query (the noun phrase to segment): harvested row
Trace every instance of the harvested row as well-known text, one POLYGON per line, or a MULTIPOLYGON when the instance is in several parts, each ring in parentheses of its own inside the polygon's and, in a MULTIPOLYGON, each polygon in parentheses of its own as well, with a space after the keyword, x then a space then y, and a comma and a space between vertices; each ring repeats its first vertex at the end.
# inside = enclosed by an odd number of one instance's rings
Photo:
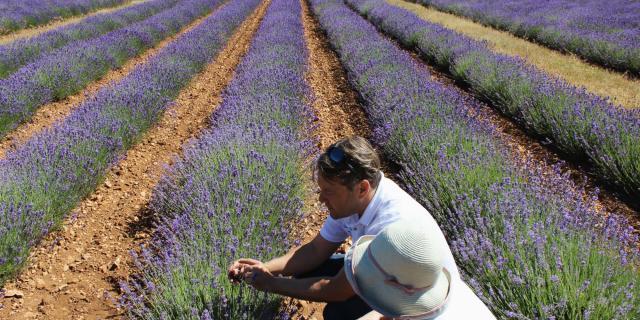
POLYGON ((416 2, 436 8, 440 10, 469 18, 479 23, 512 33, 516 36, 532 40, 559 51, 573 53, 588 61, 623 72, 627 72, 640 77, 640 4, 633 1, 620 0, 608 1, 590 0, 577 2, 565 0, 539 2, 530 0, 526 1, 495 1, 481 0, 470 3, 458 0, 417 0, 416 2), (558 18, 558 12, 562 12, 562 18, 558 18))
POLYGON ((526 130, 548 142, 572 159, 587 162, 593 166, 594 174, 632 198, 640 195, 640 110, 628 110, 612 105, 605 100, 543 73, 519 59, 494 53, 483 44, 435 24, 422 20, 409 11, 388 4, 381 0, 348 0, 347 2, 365 16, 384 32, 397 39, 404 45, 414 50, 426 61, 449 73, 457 80, 467 85, 474 94, 523 126, 526 130))
POLYGON ((44 24, 50 21, 61 17, 64 18, 79 15, 102 8, 115 6, 126 2, 128 0, 75 0, 71 1, 65 0, 44 1, 38 0, 5 0, 0 6, 0 34, 6 34, 21 29, 44 24))
POLYGON ((83 198, 93 191, 111 165, 148 129, 153 125, 179 92, 219 51, 234 30, 252 10, 246 5, 225 7, 165 48, 145 64, 138 67, 120 82, 99 91, 94 98, 85 102, 66 119, 34 137, 0 162, 0 249, 0 278, 3 282, 21 267, 31 246, 53 227, 83 198))
POLYGON ((89 83, 101 77, 109 71, 120 66, 130 59, 145 51, 163 39, 177 32, 192 21, 210 12, 221 1, 195 0, 187 0, 174 7, 128 27, 111 32, 97 38, 80 42, 59 49, 39 60, 25 66, 9 77, 0 81, 0 137, 5 135, 20 123, 28 120, 39 107, 46 103, 62 99, 81 90, 89 83))
POLYGON ((161 11, 176 5, 177 0, 153 0, 135 5, 113 12, 92 16, 78 23, 57 28, 33 37, 19 40, 0 46, 0 78, 4 78, 17 70, 21 67, 36 60, 46 54, 58 48, 83 40, 94 38, 111 31, 116 30, 145 19, 161 11))
POLYGON ((149 249, 144 247, 139 258, 140 280, 122 286, 125 292, 123 300, 131 318, 150 319, 178 318, 185 319, 272 319, 280 299, 273 295, 258 292, 246 286, 232 286, 226 278, 226 268, 236 257, 251 256, 265 260, 284 253, 290 247, 289 231, 301 216, 306 188, 305 160, 316 151, 315 141, 310 138, 313 110, 305 102, 310 93, 304 78, 307 65, 299 0, 273 0, 246 56, 238 67, 234 78, 226 90, 223 102, 212 118, 212 127, 188 148, 155 190, 151 203, 160 220, 149 249))
POLYGON ((462 97, 453 90, 430 80, 430 74, 410 56, 377 33, 375 28, 338 0, 311 0, 313 9, 347 71, 351 82, 361 94, 377 141, 386 156, 402 167, 399 177, 401 184, 432 213, 447 236, 466 281, 499 318, 552 318, 572 319, 589 317, 598 319, 637 318, 640 314, 640 294, 635 290, 640 280, 637 267, 640 257, 636 244, 638 240, 632 233, 625 220, 613 214, 606 218, 593 212, 591 199, 583 199, 575 193, 575 187, 565 176, 544 182, 538 173, 515 165, 508 150, 499 143, 493 128, 487 128, 468 115, 478 108, 477 103, 462 97))

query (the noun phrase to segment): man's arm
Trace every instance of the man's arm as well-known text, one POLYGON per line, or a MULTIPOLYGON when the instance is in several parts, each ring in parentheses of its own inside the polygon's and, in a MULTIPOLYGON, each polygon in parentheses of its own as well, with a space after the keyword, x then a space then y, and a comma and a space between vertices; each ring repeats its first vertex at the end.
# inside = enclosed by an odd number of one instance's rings
POLYGON ((245 275, 245 281, 257 289, 295 298, 312 301, 329 302, 344 301, 354 296, 355 293, 349 284, 343 268, 335 277, 324 277, 297 279, 293 278, 275 277, 264 268, 256 267, 252 267, 245 275))
POLYGON ((228 270, 228 275, 232 282, 237 282, 243 277, 244 269, 250 266, 261 266, 267 269, 270 273, 278 275, 291 276, 299 275, 312 270, 328 259, 331 254, 339 247, 340 243, 336 243, 326 240, 318 233, 313 240, 291 250, 286 254, 280 257, 275 258, 265 263, 252 259, 240 259, 233 262, 228 270))
POLYGON ((291 276, 299 275, 312 270, 319 266, 331 256, 335 251, 339 247, 340 243, 331 242, 325 239, 318 233, 313 240, 298 247, 294 248, 284 255, 273 259, 263 264, 271 273, 276 275, 291 276))

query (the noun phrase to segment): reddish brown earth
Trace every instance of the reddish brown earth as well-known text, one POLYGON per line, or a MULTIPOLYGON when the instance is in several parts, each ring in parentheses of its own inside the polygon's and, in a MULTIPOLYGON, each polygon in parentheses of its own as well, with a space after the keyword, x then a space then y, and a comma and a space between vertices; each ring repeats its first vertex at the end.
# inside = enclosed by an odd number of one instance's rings
POLYGON ((5 284, 6 290, 19 290, 19 297, 4 298, 0 301, 4 306, 0 311, 0 319, 76 319, 121 318, 124 311, 117 308, 113 300, 118 296, 118 281, 127 279, 134 269, 129 252, 147 241, 150 233, 148 203, 153 188, 157 183, 165 168, 181 152, 183 144, 188 140, 197 136, 207 125, 208 118, 220 102, 221 93, 233 76, 233 71, 248 47, 269 2, 265 1, 237 31, 217 58, 181 92, 174 106, 166 112, 159 123, 145 135, 107 175, 106 180, 92 195, 80 203, 63 225, 62 230, 50 234, 33 250, 26 267, 16 280, 5 284))
POLYGON ((160 42, 154 47, 149 49, 139 56, 129 60, 122 67, 110 71, 100 79, 88 85, 85 89, 78 93, 61 100, 44 105, 37 110, 30 120, 20 125, 0 140, 0 158, 4 157, 7 152, 26 141, 35 134, 50 126, 54 123, 65 118, 77 107, 83 102, 89 98, 93 97, 99 90, 114 83, 119 81, 126 76, 138 66, 145 63, 152 57, 178 37, 194 28, 202 22, 206 17, 202 17, 189 24, 178 33, 160 42))
MULTIPOLYGON (((353 135, 368 137, 370 132, 366 118, 361 106, 357 103, 357 93, 353 91, 347 81, 346 75, 335 54, 331 49, 317 22, 311 13, 307 1, 301 0, 303 12, 302 12, 305 39, 309 56, 309 67, 306 77, 307 82, 313 90, 314 98, 312 105, 317 117, 317 128, 314 133, 319 139, 318 147, 323 150, 336 141, 341 138, 353 135)), ((300 224, 300 229, 296 230, 294 238, 300 239, 304 242, 310 241, 319 231, 325 218, 328 214, 317 198, 317 194, 310 195, 307 201, 308 208, 306 216, 300 224)), ((310 302, 294 299, 287 299, 284 305, 291 313, 292 319, 304 320, 323 319, 322 315, 323 303, 310 302)), ((311 188, 315 191, 316 187, 314 183, 311 188)))

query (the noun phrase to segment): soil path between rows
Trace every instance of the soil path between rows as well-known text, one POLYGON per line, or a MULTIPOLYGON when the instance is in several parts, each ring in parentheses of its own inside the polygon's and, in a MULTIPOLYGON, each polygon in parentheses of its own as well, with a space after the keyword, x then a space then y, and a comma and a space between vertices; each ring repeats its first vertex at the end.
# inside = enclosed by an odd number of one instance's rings
POLYGON ((422 19, 442 26, 476 40, 487 41, 489 48, 498 53, 518 57, 542 70, 547 73, 560 78, 571 84, 584 87, 589 91, 602 97, 608 98, 612 102, 631 109, 640 108, 640 79, 631 78, 622 74, 587 62, 572 54, 565 54, 541 45, 517 37, 507 32, 487 27, 468 19, 417 4, 408 2, 404 0, 386 0, 389 4, 397 6, 412 12, 422 19))
POLYGON ((57 20, 44 25, 38 26, 32 28, 22 29, 12 33, 0 36, 0 46, 16 40, 19 39, 32 37, 57 28, 79 22, 87 18, 95 15, 113 12, 143 2, 150 0, 133 0, 118 6, 100 9, 86 14, 72 17, 62 20, 57 20))
POLYGON ((221 53, 181 92, 174 105, 163 116, 157 125, 144 135, 140 142, 127 152, 123 160, 111 169, 102 185, 78 206, 64 223, 62 230, 50 234, 33 250, 26 268, 16 280, 5 285, 5 289, 21 290, 22 298, 5 298, 0 301, 4 306, 0 311, 0 319, 99 319, 123 317, 123 310, 117 309, 115 299, 119 296, 117 281, 127 279, 135 269, 129 252, 138 248, 148 240, 151 232, 150 211, 147 207, 153 189, 168 165, 180 154, 184 144, 190 139, 195 138, 208 124, 209 117, 221 101, 221 93, 232 78, 235 68, 246 52, 269 3, 265 1, 237 30, 221 53))
MULTIPOLYGON (((536 172, 541 175, 550 192, 564 193, 564 190, 554 190, 551 181, 558 177, 558 173, 554 170, 554 166, 560 169, 561 174, 568 174, 573 185, 569 186, 583 199, 590 199, 597 188, 598 192, 597 200, 593 202, 593 209, 605 217, 613 213, 626 217, 636 233, 640 234, 640 214, 617 195, 611 192, 589 173, 582 165, 567 161, 551 147, 543 145, 540 141, 529 135, 512 119, 501 114, 496 109, 485 103, 479 101, 480 109, 471 108, 472 116, 488 127, 494 127, 500 140, 510 152, 513 161, 521 168, 530 168, 530 172, 536 172)), ((454 90, 468 99, 477 100, 470 92, 456 83, 449 75, 437 70, 419 58, 416 53, 403 47, 398 41, 381 32, 381 34, 403 50, 410 54, 417 64, 426 68, 431 75, 431 81, 439 82, 454 90)))
MULTIPOLYGON (((314 133, 318 138, 318 148, 322 151, 341 138, 354 135, 358 135, 369 138, 370 132, 365 113, 359 103, 357 94, 348 83, 346 75, 336 55, 332 50, 318 23, 310 11, 309 5, 306 0, 301 0, 305 42, 307 46, 309 68, 306 75, 306 81, 312 89, 315 98, 311 103, 317 117, 317 127, 314 133)), ((307 214, 299 225, 299 229, 294 231, 294 238, 302 240, 302 243, 311 241, 319 231, 328 213, 322 204, 318 201, 317 193, 313 193, 306 199, 307 214)), ((294 299, 286 299, 284 305, 291 312, 291 318, 299 320, 323 320, 322 311, 325 304, 294 299)), ((318 187, 313 183, 311 188, 314 190, 318 187)))
MULTIPOLYGON (((199 25, 207 16, 196 19, 186 26, 176 34, 161 41, 153 47, 144 52, 140 55, 131 59, 119 68, 109 71, 101 78, 91 83, 78 93, 67 97, 59 101, 52 102, 44 105, 39 108, 28 121, 21 124, 15 129, 8 133, 4 138, 0 139, 0 158, 4 158, 7 153, 29 140, 34 135, 48 127, 52 126, 55 122, 65 119, 68 115, 85 101, 94 96, 101 89, 119 81, 131 73, 137 67, 145 63, 177 38, 199 25)), ((218 9, 214 8, 213 13, 218 9)))

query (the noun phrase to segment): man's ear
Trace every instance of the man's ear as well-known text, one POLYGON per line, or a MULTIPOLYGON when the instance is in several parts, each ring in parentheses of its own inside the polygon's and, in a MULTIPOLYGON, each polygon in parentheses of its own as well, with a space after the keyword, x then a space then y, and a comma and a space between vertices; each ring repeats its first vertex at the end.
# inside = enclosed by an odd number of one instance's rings
POLYGON ((361 197, 366 196, 371 189, 371 185, 369 181, 365 179, 361 181, 360 181, 358 185, 358 190, 360 198, 361 197))

